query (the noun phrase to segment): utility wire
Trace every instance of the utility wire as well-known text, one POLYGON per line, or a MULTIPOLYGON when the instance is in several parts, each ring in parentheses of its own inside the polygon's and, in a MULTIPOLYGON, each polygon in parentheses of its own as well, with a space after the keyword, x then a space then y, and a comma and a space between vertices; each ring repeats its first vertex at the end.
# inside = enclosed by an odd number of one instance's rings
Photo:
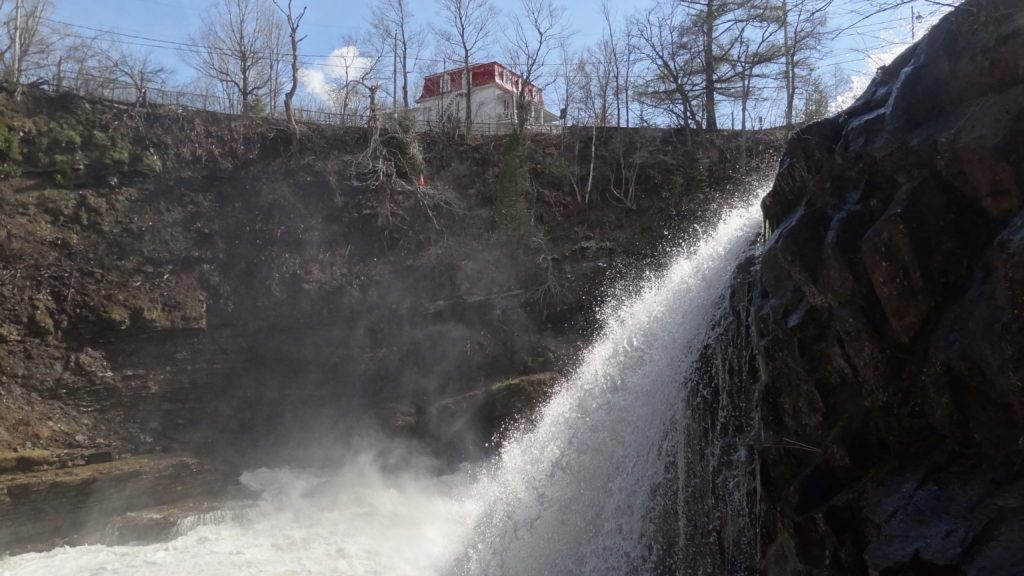
MULTIPOLYGON (((175 51, 181 53, 231 56, 231 52, 195 43, 168 40, 81 25, 50 18, 41 18, 51 23, 130 39, 134 41, 120 41, 119 44, 175 51)), ((340 64, 331 63, 330 60, 348 57, 331 54, 319 54, 303 53, 298 55, 301 64, 307 67, 334 69, 352 68, 357 67, 355 61, 360 58, 373 59, 373 56, 357 56, 351 57, 353 61, 340 64)), ((406 59, 417 63, 438 64, 452 64, 454 59, 430 58, 411 56, 406 59)), ((268 58, 282 62, 290 61, 291 56, 290 52, 267 51, 268 58)), ((573 65, 581 63, 587 65, 609 65, 614 63, 610 61, 581 58, 573 61, 573 65)), ((85 40, 91 40, 96 38, 79 34, 68 33, 69 36, 85 40)), ((538 65, 548 67, 563 67, 564 63, 546 62, 538 65)), ((839 65, 858 62, 859 58, 832 64, 839 65)), ((823 61, 827 59, 819 56, 816 60, 823 61)), ((870 32, 884 31, 886 28, 878 30, 870 30, 870 32)), ((654 75, 647 79, 655 79, 660 76, 654 75)), ((881 23, 873 23, 872 26, 877 26, 881 23)), ((899 22, 903 20, 892 20, 891 22, 899 22)), ((519 63, 512 63, 514 68, 519 63)), ((889 41, 880 37, 879 40, 889 41)))

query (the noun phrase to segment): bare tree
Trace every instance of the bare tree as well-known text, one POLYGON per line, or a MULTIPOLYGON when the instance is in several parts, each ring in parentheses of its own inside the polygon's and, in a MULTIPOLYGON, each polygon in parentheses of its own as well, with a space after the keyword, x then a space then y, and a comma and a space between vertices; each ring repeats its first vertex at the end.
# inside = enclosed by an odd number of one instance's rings
POLYGON ((38 75, 46 67, 49 58, 53 53, 57 39, 55 35, 48 33, 46 24, 53 4, 50 0, 22 0, 15 2, 0 1, 0 11, 5 34, 0 41, 0 64, 3 68, 4 76, 16 83, 21 82, 25 73, 34 73, 38 75))
POLYGON ((213 79, 204 75, 173 87, 172 92, 176 104, 204 110, 230 111, 230 103, 224 98, 221 84, 213 79))
POLYGON ((635 69, 639 62, 637 48, 637 37, 632 27, 634 22, 630 19, 621 22, 607 2, 607 0, 602 0, 601 10, 604 27, 602 39, 603 51, 610 67, 612 82, 612 97, 614 105, 614 126, 631 126, 631 101, 634 87, 635 69))
POLYGON ((622 113, 623 79, 623 67, 621 61, 621 53, 622 43, 617 30, 613 23, 614 19, 609 6, 607 0, 602 0, 601 11, 605 26, 604 34, 607 41, 609 63, 614 85, 613 91, 615 106, 615 126, 621 126, 622 113))
POLYGON ((401 94, 401 105, 404 110, 410 108, 409 90, 410 62, 415 52, 423 42, 423 33, 412 24, 413 15, 409 7, 409 0, 379 0, 372 10, 370 24, 377 36, 387 41, 389 50, 393 58, 392 71, 394 103, 396 107, 401 94), (399 90, 399 80, 402 85, 399 90))
POLYGON ((162 87, 166 82, 170 73, 169 69, 155 61, 150 53, 133 52, 124 46, 113 47, 107 53, 110 70, 113 74, 115 80, 129 83, 135 91, 137 103, 145 104, 149 88, 155 88, 162 87))
POLYGON ((374 112, 375 98, 380 85, 379 71, 380 57, 383 49, 381 45, 374 46, 350 36, 341 41, 345 48, 334 51, 330 60, 330 78, 334 79, 330 91, 335 110, 340 115, 342 124, 350 125, 360 123, 374 112), (361 44, 368 47, 368 55, 364 55, 359 48, 361 44))
POLYGON ((101 87, 109 83, 110 79, 105 73, 109 60, 108 55, 111 51, 110 39, 101 33, 91 37, 71 34, 65 34, 63 29, 57 28, 53 33, 62 40, 51 58, 50 83, 55 90, 68 90, 86 95, 101 95, 101 87))
POLYGON ((307 8, 303 7, 296 16, 293 10, 292 0, 288 1, 285 9, 277 0, 273 0, 274 4, 285 17, 287 23, 291 55, 290 65, 291 69, 291 84, 284 98, 284 106, 287 120, 291 126, 293 135, 297 140, 298 136, 298 127, 295 121, 292 103, 298 87, 299 81, 298 46, 307 36, 298 37, 298 30, 307 8))
POLYGON ((729 54, 733 53, 740 36, 737 31, 737 24, 743 20, 742 12, 749 0, 679 0, 680 4, 687 10, 693 24, 700 32, 698 45, 701 49, 695 52, 700 58, 703 76, 703 98, 705 122, 705 129, 709 131, 717 130, 717 95, 734 80, 729 74, 727 63, 729 54))
MULTIPOLYGON (((555 75, 546 74, 546 67, 551 64, 550 57, 568 38, 568 27, 564 19, 565 9, 551 0, 521 0, 521 12, 510 17, 510 25, 506 33, 507 64, 520 78, 515 95, 515 127, 521 133, 537 111, 539 94, 534 93, 535 88, 543 89, 550 85, 555 75)), ((543 107, 539 111, 543 120, 543 107)))
POLYGON ((265 98, 260 99, 269 105, 265 111, 272 116, 278 115, 279 108, 283 107, 283 99, 291 82, 291 64, 289 56, 289 34, 286 21, 279 17, 279 13, 275 13, 276 19, 270 44, 275 47, 270 70, 271 80, 269 86, 265 92, 265 98))
POLYGON ((609 126, 613 124, 614 92, 614 71, 611 62, 611 45, 607 36, 603 36, 595 45, 589 47, 577 65, 580 84, 579 90, 582 110, 584 114, 583 122, 598 126, 609 126))
POLYGON ((253 114, 259 112, 273 81, 275 67, 279 61, 279 54, 283 51, 276 39, 280 37, 281 22, 272 6, 265 0, 219 0, 201 19, 201 28, 197 35, 190 37, 190 43, 202 47, 189 53, 189 62, 197 72, 218 82, 224 89, 229 98, 238 98, 243 114, 253 114))
POLYGON ((641 87, 640 93, 647 103, 672 118, 675 124, 686 129, 687 138, 691 138, 691 129, 701 129, 703 125, 697 107, 702 87, 703 75, 700 63, 693 50, 699 45, 699 30, 689 26, 690 22, 681 6, 670 0, 658 4, 634 18, 631 26, 637 42, 637 53, 651 66, 641 87))
POLYGON ((576 117, 575 111, 579 97, 579 78, 580 72, 577 64, 578 58, 571 50, 567 43, 563 42, 559 47, 559 76, 557 80, 560 90, 559 95, 561 108, 559 113, 563 126, 570 117, 576 117))
POLYGON ((833 0, 780 0, 776 8, 783 33, 783 70, 785 97, 785 126, 792 130, 794 121, 794 109, 798 87, 799 75, 812 69, 811 56, 816 53, 823 43, 827 34, 826 25, 827 11, 833 0))
POLYGON ((813 72, 805 83, 798 120, 801 125, 807 124, 826 117, 829 113, 829 107, 834 95, 827 85, 824 78, 818 74, 813 72))
POLYGON ((736 84, 730 95, 739 101, 740 115, 740 128, 742 140, 740 165, 745 168, 747 157, 747 134, 750 104, 758 85, 770 80, 774 80, 770 70, 766 73, 761 71, 779 62, 782 56, 782 46, 779 41, 781 30, 781 24, 775 16, 771 5, 763 1, 755 1, 746 6, 744 18, 737 25, 738 37, 735 52, 729 56, 728 61, 733 71, 733 76, 736 84))
POLYGON ((437 0, 442 23, 437 27, 437 32, 443 44, 451 51, 454 58, 461 62, 463 68, 462 85, 461 89, 465 100, 465 129, 467 136, 472 133, 473 114, 472 105, 472 74, 471 65, 491 36, 494 22, 497 16, 497 9, 487 0, 437 0))

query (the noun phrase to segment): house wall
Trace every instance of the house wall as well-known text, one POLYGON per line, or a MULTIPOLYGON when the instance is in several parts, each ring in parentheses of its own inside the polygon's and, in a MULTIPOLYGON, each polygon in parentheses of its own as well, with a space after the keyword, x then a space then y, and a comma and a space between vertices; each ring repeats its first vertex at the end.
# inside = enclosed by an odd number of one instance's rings
MULTIPOLYGON (((505 132, 511 129, 514 122, 514 93, 518 90, 519 77, 500 64, 493 62, 474 66, 472 70, 472 101, 475 132, 505 132)), ((446 115, 453 121, 461 123, 464 118, 464 98, 462 86, 462 69, 456 69, 429 76, 425 80, 416 111, 417 119, 422 130, 438 129, 446 115), (444 77, 450 78, 450 89, 442 92, 444 77)), ((531 124, 543 124, 543 96, 540 89, 530 85, 526 87, 526 97, 533 101, 536 111, 531 124)))
MULTIPOLYGON (((476 132, 504 132, 511 128, 511 117, 506 117, 504 101, 508 101, 510 112, 512 96, 492 83, 479 87, 475 87, 472 94, 473 118, 476 132)), ((461 122, 464 117, 464 96, 460 93, 456 95, 447 94, 423 100, 416 109, 417 119, 423 129, 433 129, 439 126, 443 116, 443 111, 447 109, 455 121, 461 122)))

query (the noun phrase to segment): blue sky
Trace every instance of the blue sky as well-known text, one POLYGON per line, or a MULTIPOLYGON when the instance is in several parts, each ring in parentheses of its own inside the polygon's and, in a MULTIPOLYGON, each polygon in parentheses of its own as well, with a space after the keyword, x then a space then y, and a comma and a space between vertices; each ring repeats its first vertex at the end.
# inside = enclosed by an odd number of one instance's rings
MULTIPOLYGON (((72 30, 89 36, 99 29, 140 38, 116 37, 119 41, 132 43, 140 50, 145 50, 176 71, 176 82, 187 82, 193 73, 170 44, 151 41, 187 42, 189 34, 197 30, 200 23, 199 14, 214 3, 208 0, 54 0, 56 19, 73 26, 72 30)), ((855 85, 862 88, 873 72, 873 67, 885 62, 868 60, 867 54, 894 53, 899 49, 885 46, 895 42, 900 45, 909 39, 910 8, 858 23, 837 42, 822 64, 825 70, 832 64, 839 64, 843 70, 837 75, 857 79, 855 85)), ((310 57, 306 61, 320 62, 334 51, 345 47, 344 37, 364 32, 371 1, 295 0, 295 5, 309 7, 301 28, 308 36, 299 50, 310 57)), ((577 46, 592 43, 599 39, 604 27, 598 0, 563 0, 577 46)), ((410 4, 416 20, 422 23, 434 20, 437 10, 435 0, 411 0, 410 4)), ((654 0, 609 0, 613 12, 623 17, 648 7, 654 0)), ((838 11, 831 24, 841 26, 854 24, 853 16, 840 14, 851 2, 837 1, 838 11)), ((935 10, 922 1, 918 4, 924 11, 935 10)), ((512 0, 498 6, 517 6, 518 2, 512 0)), ((500 53, 488 54, 488 59, 501 59, 500 53)), ((422 56, 429 59, 433 54, 428 52, 422 56)))
MULTIPOLYGON (((215 3, 209 0, 55 0, 55 18, 69 24, 164 40, 186 42, 189 34, 198 29, 200 23, 199 14, 215 3)), ((302 29, 308 36, 299 49, 301 53, 313 55, 328 55, 334 50, 344 46, 343 39, 347 34, 357 34, 367 29, 366 22, 372 1, 314 0, 294 0, 293 5, 297 8, 307 6, 307 14, 302 23, 302 29)), ((564 2, 576 38, 584 43, 600 38, 603 23, 600 14, 598 1, 569 0, 564 2)), ((422 23, 434 20, 437 10, 434 0, 410 0, 414 20, 422 23)), ((162 48, 147 48, 155 55, 184 71, 185 67, 174 51, 162 48)), ((617 12, 628 13, 645 2, 612 2, 617 12)), ((91 30, 82 28, 81 33, 92 34, 91 30)), ((135 40, 141 44, 146 44, 146 40, 135 40)))

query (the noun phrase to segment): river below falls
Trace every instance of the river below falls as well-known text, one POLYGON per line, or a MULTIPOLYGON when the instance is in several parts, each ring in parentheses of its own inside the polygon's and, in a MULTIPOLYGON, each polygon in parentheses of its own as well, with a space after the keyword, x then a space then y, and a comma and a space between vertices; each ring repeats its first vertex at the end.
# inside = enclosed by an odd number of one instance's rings
POLYGON ((65 547, 42 553, 24 554, 0 560, 0 573, 4 576, 82 576, 97 575, 168 576, 285 575, 390 576, 438 574, 460 550, 477 510, 471 498, 473 475, 468 469, 441 476, 429 470, 431 462, 408 454, 400 468, 396 467, 394 454, 384 456, 378 451, 365 451, 352 456, 342 468, 330 470, 262 469, 245 472, 240 479, 245 486, 262 492, 254 505, 223 514, 211 514, 180 523, 180 536, 168 542, 146 545, 65 547))

